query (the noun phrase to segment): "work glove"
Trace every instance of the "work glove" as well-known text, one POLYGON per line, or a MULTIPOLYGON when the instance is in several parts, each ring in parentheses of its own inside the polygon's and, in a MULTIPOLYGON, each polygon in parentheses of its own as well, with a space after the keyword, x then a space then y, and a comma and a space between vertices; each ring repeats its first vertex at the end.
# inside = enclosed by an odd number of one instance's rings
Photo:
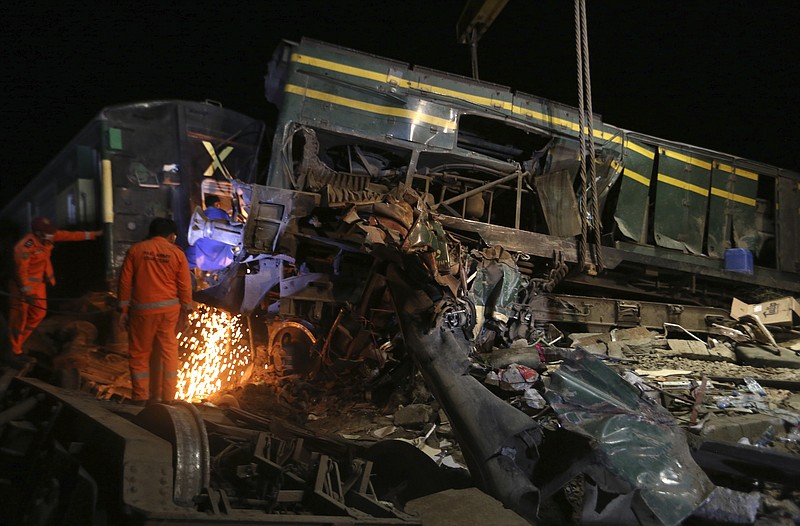
POLYGON ((176 332, 181 333, 185 332, 189 326, 189 317, 193 310, 191 307, 186 307, 182 306, 181 309, 177 325, 176 326, 176 332))
POLYGON ((119 328, 125 331, 127 331, 129 327, 129 314, 126 312, 124 312, 120 314, 119 321, 119 328))

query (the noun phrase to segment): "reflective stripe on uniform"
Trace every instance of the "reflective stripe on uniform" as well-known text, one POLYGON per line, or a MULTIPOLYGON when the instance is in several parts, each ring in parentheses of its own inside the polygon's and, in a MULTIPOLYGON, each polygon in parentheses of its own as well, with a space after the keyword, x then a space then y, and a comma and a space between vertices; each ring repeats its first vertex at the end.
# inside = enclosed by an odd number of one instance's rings
POLYGON ((142 310, 153 309, 171 305, 178 304, 179 300, 176 298, 159 302, 148 303, 134 304, 130 309, 137 310, 142 310))

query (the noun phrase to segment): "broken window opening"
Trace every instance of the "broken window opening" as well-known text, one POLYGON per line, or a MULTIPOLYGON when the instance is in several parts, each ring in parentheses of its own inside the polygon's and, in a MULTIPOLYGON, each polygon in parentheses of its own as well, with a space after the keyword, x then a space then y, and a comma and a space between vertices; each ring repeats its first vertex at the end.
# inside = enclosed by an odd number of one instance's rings
POLYGON ((429 196, 427 201, 440 213, 473 221, 514 228, 516 227, 518 176, 523 177, 519 187, 520 229, 535 231, 541 226, 537 219, 535 192, 529 181, 529 176, 518 171, 520 165, 504 164, 489 160, 466 159, 460 156, 435 152, 421 152, 417 161, 417 170, 412 179, 412 188, 429 196))
POLYGON ((478 115, 465 114, 460 117, 458 130, 457 147, 504 161, 512 161, 522 164, 532 159, 537 151, 548 144, 550 137, 533 131, 510 125, 505 121, 478 115))
POLYGON ((331 170, 356 176, 366 177, 374 181, 393 180, 405 174, 405 168, 409 165, 411 154, 409 150, 389 147, 385 144, 302 126, 294 135, 292 148, 293 162, 296 171, 299 163, 311 153, 316 154, 318 160, 331 170))
POLYGON ((283 153, 284 159, 290 159, 292 184, 296 189, 320 193, 326 206, 339 207, 349 204, 364 204, 378 202, 395 186, 404 179, 411 161, 411 152, 400 148, 391 148, 381 144, 338 134, 323 132, 307 127, 299 127, 283 153))

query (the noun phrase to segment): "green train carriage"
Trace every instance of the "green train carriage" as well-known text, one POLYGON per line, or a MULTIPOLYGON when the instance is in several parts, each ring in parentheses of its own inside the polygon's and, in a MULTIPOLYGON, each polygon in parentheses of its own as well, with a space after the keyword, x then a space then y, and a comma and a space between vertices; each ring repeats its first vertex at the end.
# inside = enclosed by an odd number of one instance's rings
MULTIPOLYGON (((381 190, 405 184, 425 193, 447 229, 478 241, 542 259, 539 269, 550 270, 554 253, 568 263, 579 263, 582 228, 578 109, 564 104, 514 91, 506 87, 436 71, 304 38, 300 43, 285 42, 275 51, 266 81, 266 97, 280 108, 267 182, 272 187, 299 190, 326 188, 323 198, 330 207, 368 198, 370 184, 381 190), (312 184, 298 169, 318 164, 338 174, 338 178, 312 184)), ((798 224, 800 174, 731 155, 634 132, 605 123, 597 113, 592 122, 603 272, 593 277, 572 270, 561 286, 567 290, 584 285, 623 294, 701 301, 728 300, 732 292, 747 297, 764 288, 795 294, 799 289, 800 256, 795 240, 798 224)), ((588 208, 586 222, 595 221, 588 208)))

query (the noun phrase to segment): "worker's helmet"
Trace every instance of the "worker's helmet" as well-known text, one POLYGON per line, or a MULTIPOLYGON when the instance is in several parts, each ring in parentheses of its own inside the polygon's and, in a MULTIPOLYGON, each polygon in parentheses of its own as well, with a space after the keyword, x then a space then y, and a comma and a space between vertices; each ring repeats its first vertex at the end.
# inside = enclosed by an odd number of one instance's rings
POLYGON ((40 216, 34 218, 31 222, 31 230, 34 232, 41 232, 48 235, 51 235, 55 233, 57 229, 56 225, 52 223, 49 219, 45 217, 40 216))

